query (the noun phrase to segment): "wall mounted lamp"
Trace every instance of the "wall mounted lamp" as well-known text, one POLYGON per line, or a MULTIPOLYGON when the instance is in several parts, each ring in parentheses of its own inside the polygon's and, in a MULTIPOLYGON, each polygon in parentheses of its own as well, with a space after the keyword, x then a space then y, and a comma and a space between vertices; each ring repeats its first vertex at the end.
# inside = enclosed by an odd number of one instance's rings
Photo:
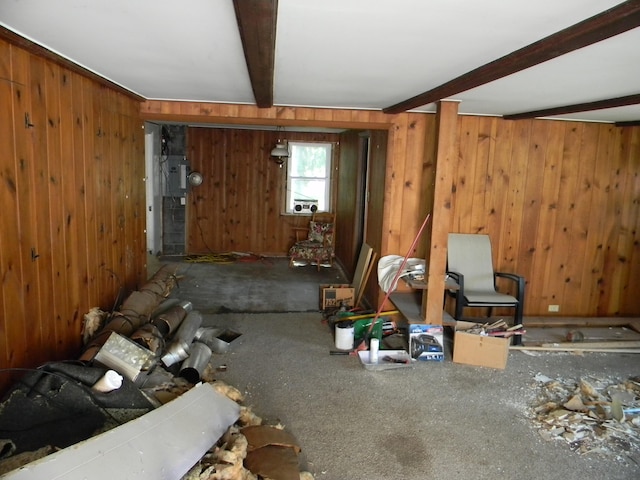
MULTIPOLYGON (((285 139, 284 141, 279 138, 275 146, 271 151, 271 155, 276 163, 281 167, 284 162, 289 156, 289 151, 288 146, 285 139)), ((277 127, 277 132, 281 132, 281 127, 277 127)))
POLYGON ((200 172, 194 171, 187 176, 187 179, 190 185, 194 186, 198 186, 202 184, 203 180, 203 176, 200 172))

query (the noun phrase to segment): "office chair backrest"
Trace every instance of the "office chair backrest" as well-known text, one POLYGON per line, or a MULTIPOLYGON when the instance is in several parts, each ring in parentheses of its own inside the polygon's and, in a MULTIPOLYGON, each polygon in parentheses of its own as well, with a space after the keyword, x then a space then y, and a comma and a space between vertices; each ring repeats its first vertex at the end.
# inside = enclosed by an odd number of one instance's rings
POLYGON ((457 272, 464 275, 464 288, 468 291, 495 291, 494 272, 492 260, 491 243, 489 236, 482 234, 470 234, 450 233, 448 237, 448 271, 457 272))

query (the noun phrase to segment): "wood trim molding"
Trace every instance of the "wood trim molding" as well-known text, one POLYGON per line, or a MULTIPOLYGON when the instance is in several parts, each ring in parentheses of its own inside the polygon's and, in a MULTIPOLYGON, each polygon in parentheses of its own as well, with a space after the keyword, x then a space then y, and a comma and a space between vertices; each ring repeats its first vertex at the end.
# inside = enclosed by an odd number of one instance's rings
POLYGON ((0 39, 5 40, 14 45, 25 50, 30 53, 36 55, 52 62, 75 73, 82 75, 102 85, 125 95, 130 98, 142 102, 146 100, 145 98, 73 62, 32 41, 27 39, 0 25, 0 39))

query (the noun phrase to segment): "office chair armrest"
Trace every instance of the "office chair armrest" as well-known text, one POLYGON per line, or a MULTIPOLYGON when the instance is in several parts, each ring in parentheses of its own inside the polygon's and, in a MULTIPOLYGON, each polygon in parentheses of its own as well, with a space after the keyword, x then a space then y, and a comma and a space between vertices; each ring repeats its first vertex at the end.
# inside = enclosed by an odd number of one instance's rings
POLYGON ((499 272, 495 272, 495 276, 498 277, 506 278, 515 282, 517 287, 517 292, 516 297, 519 301, 524 299, 525 280, 522 276, 515 274, 511 273, 499 272))
POLYGON ((463 292, 464 290, 464 275, 458 272, 451 271, 447 271, 446 274, 458 284, 459 288, 456 292, 463 292))

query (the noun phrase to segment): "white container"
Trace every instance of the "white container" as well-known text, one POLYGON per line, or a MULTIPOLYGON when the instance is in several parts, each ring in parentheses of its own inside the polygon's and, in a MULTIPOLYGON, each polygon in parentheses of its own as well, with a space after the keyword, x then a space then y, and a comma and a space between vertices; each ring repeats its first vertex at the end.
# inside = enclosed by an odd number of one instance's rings
POLYGON ((369 360, 370 352, 365 350, 361 350, 357 352, 363 367, 367 370, 379 371, 406 368, 413 368, 413 363, 408 353, 403 350, 383 350, 384 354, 381 360, 375 363, 370 363, 369 360))
POLYGON ((114 370, 107 370, 103 376, 92 386, 92 389, 99 392, 106 393, 119 389, 122 385, 123 381, 123 377, 114 370))
POLYGON ((379 339, 375 338, 370 339, 369 352, 369 363, 374 364, 378 363, 379 345, 379 339))
POLYGON ((335 348, 342 350, 352 350, 354 342, 354 327, 352 322, 340 322, 336 324, 335 331, 335 348))

